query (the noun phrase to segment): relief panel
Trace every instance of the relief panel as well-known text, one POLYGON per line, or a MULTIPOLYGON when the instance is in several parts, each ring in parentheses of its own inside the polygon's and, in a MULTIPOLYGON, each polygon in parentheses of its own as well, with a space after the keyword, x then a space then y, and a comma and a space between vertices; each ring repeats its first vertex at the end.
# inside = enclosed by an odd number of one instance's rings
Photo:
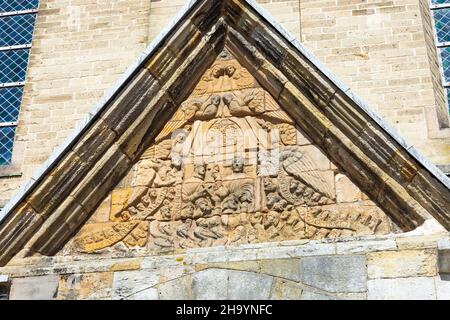
POLYGON ((190 97, 182 104, 151 145, 134 165, 127 176, 102 204, 90 220, 59 254, 94 253, 135 250, 168 250, 296 239, 314 239, 388 233, 399 230, 382 210, 370 201, 351 182, 295 125, 292 120, 250 74, 225 50, 202 78, 190 97))

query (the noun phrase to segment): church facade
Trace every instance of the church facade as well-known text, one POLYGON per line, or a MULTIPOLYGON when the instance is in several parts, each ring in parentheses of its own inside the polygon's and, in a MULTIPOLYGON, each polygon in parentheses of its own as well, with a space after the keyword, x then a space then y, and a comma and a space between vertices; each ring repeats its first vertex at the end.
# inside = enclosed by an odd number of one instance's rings
POLYGON ((450 299, 450 180, 445 174, 450 157, 448 110, 434 38, 429 38, 432 14, 424 2, 413 0, 384 3, 360 1, 299 1, 283 1, 199 0, 186 2, 182 8, 164 1, 121 1, 100 5, 80 5, 66 10, 49 0, 41 3, 11 162, 0 168, 3 208, 0 215, 0 288, 4 297, 12 299, 450 299), (62 40, 53 30, 64 25, 62 40), (115 80, 116 84, 101 98, 106 88, 115 80), (177 15, 169 22, 164 18, 172 12, 177 15), (143 49, 135 63, 131 58, 143 49), (69 12, 72 20, 61 20, 69 12))

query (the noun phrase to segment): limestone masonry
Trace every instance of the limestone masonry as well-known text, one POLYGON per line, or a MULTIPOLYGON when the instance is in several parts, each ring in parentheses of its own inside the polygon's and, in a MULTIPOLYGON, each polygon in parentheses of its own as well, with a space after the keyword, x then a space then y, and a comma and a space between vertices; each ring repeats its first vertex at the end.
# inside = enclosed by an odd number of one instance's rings
POLYGON ((297 1, 251 0, 143 1, 41 1, 12 165, 0 170, 0 269, 0 298, 20 299, 450 299, 450 179, 433 165, 445 168, 450 162, 450 134, 448 112, 442 88, 425 0, 303 0, 297 1), (126 70, 119 83, 101 98, 126 70), (354 92, 368 102, 367 106, 354 92))

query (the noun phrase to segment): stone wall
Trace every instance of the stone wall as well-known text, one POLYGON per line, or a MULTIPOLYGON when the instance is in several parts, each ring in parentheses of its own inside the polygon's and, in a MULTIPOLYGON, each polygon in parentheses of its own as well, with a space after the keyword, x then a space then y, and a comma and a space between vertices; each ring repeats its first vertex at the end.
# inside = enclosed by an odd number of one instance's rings
POLYGON ((448 274, 438 272, 438 247, 449 246, 448 234, 420 235, 404 235, 393 236, 369 236, 336 240, 303 240, 279 242, 268 244, 249 244, 236 247, 223 247, 190 249, 165 255, 121 257, 101 259, 94 257, 51 257, 16 260, 7 267, 0 268, 0 275, 9 275, 11 280, 10 299, 231 299, 450 299, 450 283, 448 274))
MULTIPOLYGON (((20 115, 14 151, 15 171, 0 169, 0 208, 4 205, 34 173, 88 113, 94 105, 183 5, 185 1, 154 0, 89 1, 64 1, 42 0, 36 28, 24 97, 20 115)), ((318 57, 385 118, 400 131, 402 135, 435 163, 444 165, 450 163, 449 143, 450 129, 440 129, 435 105, 442 106, 443 98, 432 81, 436 66, 427 56, 427 42, 430 49, 427 23, 422 23, 419 0, 371 1, 352 0, 326 1, 309 0, 293 1, 258 0, 258 2, 286 27, 292 34, 303 41, 318 57)))

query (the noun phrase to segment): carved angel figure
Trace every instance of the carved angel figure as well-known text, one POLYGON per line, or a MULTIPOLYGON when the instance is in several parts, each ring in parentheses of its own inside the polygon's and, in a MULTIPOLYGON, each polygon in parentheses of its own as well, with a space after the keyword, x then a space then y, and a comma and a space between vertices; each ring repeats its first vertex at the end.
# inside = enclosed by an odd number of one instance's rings
POLYGON ((231 115, 235 116, 239 116, 256 115, 264 113, 264 92, 259 90, 252 90, 246 91, 240 93, 236 92, 236 94, 228 93, 224 94, 222 99, 226 107, 227 106, 229 110, 231 115))
POLYGON ((325 180, 320 171, 315 170, 314 160, 309 157, 308 154, 302 152, 295 147, 291 147, 281 152, 280 159, 281 166, 286 173, 301 183, 302 187, 298 184, 294 191, 295 184, 290 184, 289 188, 298 194, 303 190, 303 185, 307 187, 303 194, 303 197, 309 198, 313 197, 313 201, 325 203, 330 202, 333 196, 329 189, 327 181, 325 180), (322 199, 322 197, 328 198, 329 202, 327 199, 322 199))

